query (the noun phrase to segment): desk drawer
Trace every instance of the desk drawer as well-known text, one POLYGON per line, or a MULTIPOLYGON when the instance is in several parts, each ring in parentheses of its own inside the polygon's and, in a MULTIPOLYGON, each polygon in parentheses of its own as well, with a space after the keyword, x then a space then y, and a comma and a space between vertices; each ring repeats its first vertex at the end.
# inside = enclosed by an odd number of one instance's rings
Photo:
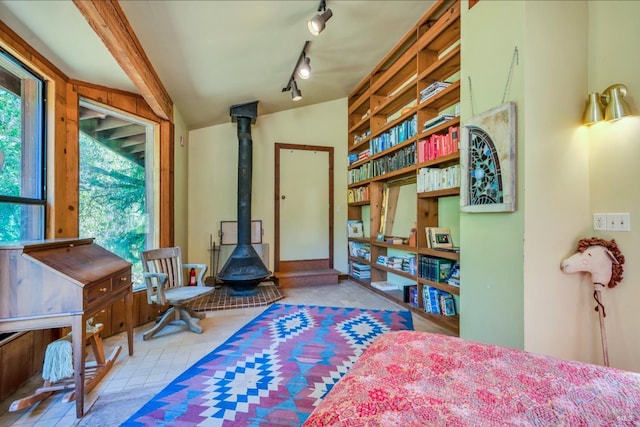
POLYGON ((116 292, 121 289, 131 287, 131 275, 129 271, 125 272, 118 274, 114 275, 111 280, 112 291, 116 292))
POLYGON ((107 279, 97 283, 85 288, 85 295, 86 307, 101 299, 106 298, 111 291, 111 279, 107 279))

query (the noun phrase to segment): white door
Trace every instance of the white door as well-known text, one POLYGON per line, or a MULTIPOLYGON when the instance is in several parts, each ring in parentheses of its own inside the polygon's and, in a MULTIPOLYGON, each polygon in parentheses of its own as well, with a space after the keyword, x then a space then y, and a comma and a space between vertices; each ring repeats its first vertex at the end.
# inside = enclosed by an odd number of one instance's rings
POLYGON ((327 151, 288 148, 279 150, 280 156, 279 208, 280 214, 280 247, 279 260, 286 261, 328 259, 330 255, 330 217, 329 186, 330 178, 329 155, 327 151))

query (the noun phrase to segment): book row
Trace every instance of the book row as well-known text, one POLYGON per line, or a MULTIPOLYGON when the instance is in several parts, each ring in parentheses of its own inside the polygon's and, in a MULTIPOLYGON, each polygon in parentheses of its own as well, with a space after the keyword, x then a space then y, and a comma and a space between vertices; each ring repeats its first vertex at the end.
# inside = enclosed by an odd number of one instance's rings
POLYGON ((457 314, 457 311, 454 297, 450 293, 428 286, 423 286, 423 306, 425 311, 429 313, 440 314, 446 316, 453 316, 457 314))
POLYGON ((416 260, 415 255, 397 256, 392 256, 380 255, 376 260, 376 264, 385 266, 385 267, 409 273, 410 274, 416 274, 416 260))
POLYGON ((371 139, 370 143, 371 155, 373 155, 384 151, 406 140, 411 138, 417 134, 417 115, 415 115, 385 132, 371 139))
POLYGON ((371 162, 373 166, 373 176, 380 176, 390 172, 404 168, 415 164, 416 160, 416 154, 415 143, 412 144, 399 150, 392 154, 376 159, 371 162))
POLYGON ((455 261, 442 258, 424 256, 420 256, 418 268, 418 277, 435 282, 446 283, 450 276, 455 261))
POLYGON ((460 187, 460 174, 461 172, 460 165, 454 165, 444 168, 420 168, 418 172, 417 181, 417 193, 460 187))
POLYGON ((428 138, 417 142, 417 160, 419 164, 426 161, 435 159, 439 157, 448 155, 459 151, 459 126, 450 126, 447 133, 441 134, 433 134, 428 138))
POLYGON ((369 201, 369 186, 363 186, 355 188, 351 189, 348 189, 348 203, 353 203, 358 202, 369 201))
POLYGON ((349 184, 351 184, 371 178, 372 165, 368 162, 356 168, 349 170, 349 184))

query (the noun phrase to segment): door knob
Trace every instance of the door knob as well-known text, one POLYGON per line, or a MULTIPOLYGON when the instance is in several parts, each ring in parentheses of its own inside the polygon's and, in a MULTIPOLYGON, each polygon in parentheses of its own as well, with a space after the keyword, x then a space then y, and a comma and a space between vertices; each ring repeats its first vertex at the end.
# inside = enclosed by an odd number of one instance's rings
POLYGON ((282 195, 281 198, 283 200, 287 197, 284 195, 282 195))

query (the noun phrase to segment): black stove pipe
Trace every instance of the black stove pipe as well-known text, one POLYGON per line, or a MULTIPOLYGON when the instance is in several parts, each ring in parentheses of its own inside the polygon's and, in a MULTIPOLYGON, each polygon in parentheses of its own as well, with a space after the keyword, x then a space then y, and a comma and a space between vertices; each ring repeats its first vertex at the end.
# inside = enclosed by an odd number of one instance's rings
POLYGON ((233 121, 237 123, 238 147, 238 184, 237 207, 237 230, 238 244, 218 275, 219 279, 228 284, 238 293, 255 293, 255 287, 262 281, 271 275, 251 244, 251 211, 252 179, 252 149, 251 124, 255 123, 257 116, 257 101, 250 103, 232 106, 230 112, 233 121))
POLYGON ((237 200, 238 244, 251 244, 251 207, 252 185, 252 149, 251 126, 251 118, 247 117, 237 117, 237 132, 239 144, 238 159, 238 195, 237 200))

